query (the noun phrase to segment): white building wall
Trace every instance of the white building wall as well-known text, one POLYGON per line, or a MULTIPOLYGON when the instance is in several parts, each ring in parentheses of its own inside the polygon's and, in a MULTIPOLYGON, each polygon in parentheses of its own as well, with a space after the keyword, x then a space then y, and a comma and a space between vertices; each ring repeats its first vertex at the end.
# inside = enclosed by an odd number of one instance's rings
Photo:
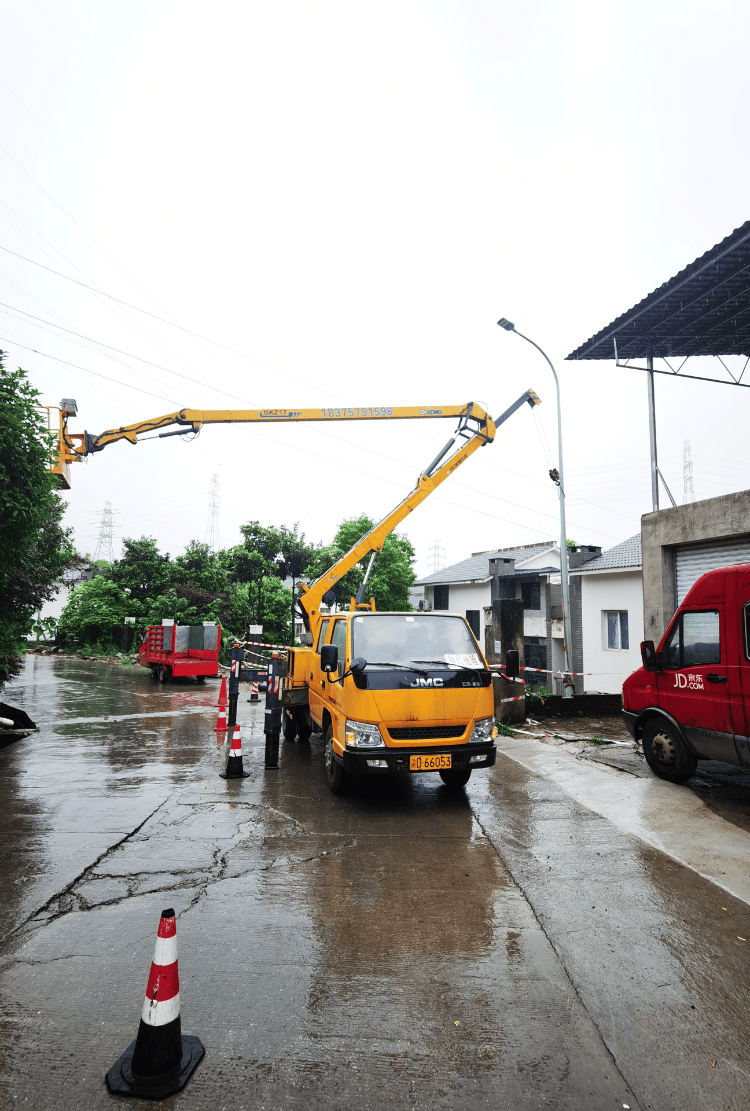
POLYGON ((640 643, 644 639, 642 574, 640 570, 582 575, 582 628, 584 673, 584 687, 584 691, 597 691, 605 693, 619 693, 626 677, 641 666, 640 643), (628 611, 629 648, 620 650, 607 649, 606 628, 603 613, 609 610, 628 611))
MULTIPOLYGON (((449 585, 449 612, 458 613, 465 617, 467 609, 479 610, 480 630, 480 645, 484 645, 484 606, 491 606, 491 581, 483 583, 449 585)), ((425 588, 426 599, 434 609, 433 587, 428 584, 425 588)))

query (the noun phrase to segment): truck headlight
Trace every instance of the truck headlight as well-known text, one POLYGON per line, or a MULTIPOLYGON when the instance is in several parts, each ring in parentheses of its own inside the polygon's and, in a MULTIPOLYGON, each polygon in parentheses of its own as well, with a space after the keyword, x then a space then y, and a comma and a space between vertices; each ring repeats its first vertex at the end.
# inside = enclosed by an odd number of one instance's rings
POLYGON ((371 748, 384 747, 384 742, 378 725, 352 721, 347 719, 345 725, 345 738, 347 747, 360 748, 371 748))
POLYGON ((498 734, 493 716, 476 721, 468 743, 485 743, 496 738, 498 734))

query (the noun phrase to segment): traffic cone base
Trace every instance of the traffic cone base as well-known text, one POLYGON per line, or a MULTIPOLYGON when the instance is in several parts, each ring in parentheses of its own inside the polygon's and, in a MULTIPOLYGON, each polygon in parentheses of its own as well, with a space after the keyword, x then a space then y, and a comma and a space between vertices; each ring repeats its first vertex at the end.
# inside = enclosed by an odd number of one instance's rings
POLYGON ((230 750, 225 771, 219 774, 224 779, 244 778, 248 777, 250 773, 243 770, 243 765, 241 741, 241 729, 239 724, 235 724, 230 750))
POLYGON ((180 1003, 175 912, 170 909, 162 912, 137 1038, 129 1046, 106 1075, 106 1083, 110 1093, 149 1099, 162 1099, 183 1089, 206 1052, 199 1038, 181 1035, 180 1003))
POLYGON ((132 1070, 132 1062, 137 1040, 132 1043, 106 1075, 106 1083, 110 1093, 154 1100, 165 1098, 182 1090, 185 1086, 205 1054, 205 1048, 198 1037, 181 1035, 182 1059, 176 1067, 164 1076, 149 1079, 136 1076, 132 1070))

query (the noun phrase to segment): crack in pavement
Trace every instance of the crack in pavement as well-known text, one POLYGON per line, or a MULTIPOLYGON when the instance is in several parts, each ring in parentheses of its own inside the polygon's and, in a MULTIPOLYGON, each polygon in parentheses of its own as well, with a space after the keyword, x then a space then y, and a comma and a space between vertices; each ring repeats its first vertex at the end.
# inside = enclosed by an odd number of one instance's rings
MULTIPOLYGON (((28 917, 0 940, 0 946, 4 944, 31 923, 57 900, 62 899, 67 895, 72 895, 73 888, 85 877, 94 870, 101 861, 140 831, 143 827, 159 810, 167 801, 168 796, 133 829, 99 855, 93 863, 89 865, 73 879, 60 891, 51 896, 43 905, 27 916, 28 917)), ((71 908, 64 910, 47 918, 42 925, 47 925, 61 916, 69 912, 71 908)))

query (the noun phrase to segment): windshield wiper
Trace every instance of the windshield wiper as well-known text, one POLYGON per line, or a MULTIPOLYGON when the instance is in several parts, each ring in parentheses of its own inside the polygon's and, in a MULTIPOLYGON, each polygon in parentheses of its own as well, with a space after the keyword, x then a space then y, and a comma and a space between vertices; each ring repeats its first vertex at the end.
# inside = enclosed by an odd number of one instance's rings
MULTIPOLYGON (((366 666, 382 666, 393 667, 413 671, 423 675, 427 676, 428 672, 423 669, 411 666, 411 664, 377 661, 368 661, 366 666)), ((430 662, 428 661, 420 661, 423 662, 430 662)))
POLYGON ((462 664, 458 664, 448 663, 447 661, 438 659, 420 659, 414 662, 433 664, 439 665, 448 668, 468 670, 473 672, 481 670, 485 670, 481 664, 474 667, 462 664))

